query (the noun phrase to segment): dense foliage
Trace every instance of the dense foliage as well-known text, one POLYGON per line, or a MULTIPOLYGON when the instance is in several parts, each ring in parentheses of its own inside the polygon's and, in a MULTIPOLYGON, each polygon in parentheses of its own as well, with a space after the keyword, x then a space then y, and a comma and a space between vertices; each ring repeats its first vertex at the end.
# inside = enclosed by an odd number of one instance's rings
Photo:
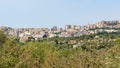
POLYGON ((99 34, 100 38, 94 38, 96 35, 83 36, 74 38, 54 38, 47 40, 33 41, 24 43, 20 43, 14 38, 10 38, 3 34, 3 32, 0 32, 0 46, 3 46, 1 47, 0 48, 0 68, 120 68, 120 40, 118 36, 120 34, 115 34, 117 35, 112 34, 104 34, 99 34), (69 44, 70 39, 71 40, 77 40, 78 43, 80 40, 84 42, 85 43, 81 43, 79 47, 75 48, 72 48, 72 44, 69 44), (113 38, 110 37, 113 36, 114 35, 115 40, 113 41, 108 41, 111 39, 113 39, 113 38), (55 42, 59 42, 59 41, 63 43, 58 44, 55 42), (102 36, 103 40, 99 40, 102 36), (109 40, 105 40, 107 39, 104 37, 107 37, 109 40), (110 36, 108 36, 108 35, 112 35, 110 36))

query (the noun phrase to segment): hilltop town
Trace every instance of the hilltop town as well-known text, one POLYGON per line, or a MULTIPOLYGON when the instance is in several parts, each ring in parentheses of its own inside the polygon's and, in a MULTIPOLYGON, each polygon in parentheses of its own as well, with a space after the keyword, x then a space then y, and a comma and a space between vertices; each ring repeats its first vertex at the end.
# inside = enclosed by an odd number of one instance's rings
POLYGON ((113 21, 101 21, 97 23, 93 24, 83 25, 85 26, 75 25, 65 25, 65 28, 58 28, 57 26, 53 26, 51 29, 45 28, 14 28, 2 26, 0 26, 0 30, 2 30, 6 34, 13 37, 13 36, 20 39, 20 42, 26 42, 24 41, 28 40, 29 37, 31 37, 35 40, 41 39, 45 39, 55 37, 78 37, 84 35, 96 34, 98 33, 105 32, 109 33, 116 32, 120 32, 120 20, 117 20, 113 21))

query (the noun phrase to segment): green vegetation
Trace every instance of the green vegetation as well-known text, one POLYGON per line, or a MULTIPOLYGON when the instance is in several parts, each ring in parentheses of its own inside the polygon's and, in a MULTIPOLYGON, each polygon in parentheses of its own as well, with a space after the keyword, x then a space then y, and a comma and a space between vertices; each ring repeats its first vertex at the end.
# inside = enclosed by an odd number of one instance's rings
POLYGON ((47 40, 31 41, 29 40, 28 42, 24 43, 20 43, 14 38, 10 38, 3 34, 5 33, 1 32, 0 33, 0 68, 120 68, 120 38, 119 33, 113 33, 109 34, 107 33, 103 33, 92 35, 85 35, 80 37, 68 38, 57 38, 59 37, 49 39, 47 40), (80 41, 79 47, 75 48, 71 47, 75 44, 79 43, 80 41), (98 37, 96 39, 96 36, 100 36, 98 37))
POLYGON ((4 43, 5 43, 6 38, 5 34, 1 31, 0 32, 0 48, 3 44, 4 43))

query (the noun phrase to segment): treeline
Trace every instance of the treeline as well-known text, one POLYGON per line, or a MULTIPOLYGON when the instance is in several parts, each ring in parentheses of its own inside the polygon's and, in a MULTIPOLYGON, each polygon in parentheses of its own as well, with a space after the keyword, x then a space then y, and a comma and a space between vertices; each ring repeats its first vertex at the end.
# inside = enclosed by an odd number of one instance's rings
MULTIPOLYGON (((94 41, 92 42, 87 42, 87 39, 83 39, 85 44, 82 45, 76 48, 69 47, 69 46, 67 43, 67 42, 61 46, 60 44, 56 44, 56 42, 50 40, 59 40, 59 39, 63 41, 67 39, 63 38, 56 38, 49 40, 37 41, 32 41, 24 43, 20 43, 15 39, 17 38, 10 38, 6 36, 3 32, 0 32, 0 68, 120 68, 120 40, 119 38, 114 41, 103 41, 102 43, 94 41), (64 46, 65 45, 67 46, 64 46)), ((80 38, 67 38, 69 41, 69 39, 76 40, 80 38)))

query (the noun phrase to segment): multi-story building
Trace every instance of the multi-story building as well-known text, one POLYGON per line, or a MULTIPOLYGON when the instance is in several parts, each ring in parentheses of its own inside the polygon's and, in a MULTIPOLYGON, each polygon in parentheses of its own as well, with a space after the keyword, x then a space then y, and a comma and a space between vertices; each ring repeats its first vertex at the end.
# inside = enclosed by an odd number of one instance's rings
POLYGON ((65 30, 71 29, 71 25, 65 25, 65 30))

